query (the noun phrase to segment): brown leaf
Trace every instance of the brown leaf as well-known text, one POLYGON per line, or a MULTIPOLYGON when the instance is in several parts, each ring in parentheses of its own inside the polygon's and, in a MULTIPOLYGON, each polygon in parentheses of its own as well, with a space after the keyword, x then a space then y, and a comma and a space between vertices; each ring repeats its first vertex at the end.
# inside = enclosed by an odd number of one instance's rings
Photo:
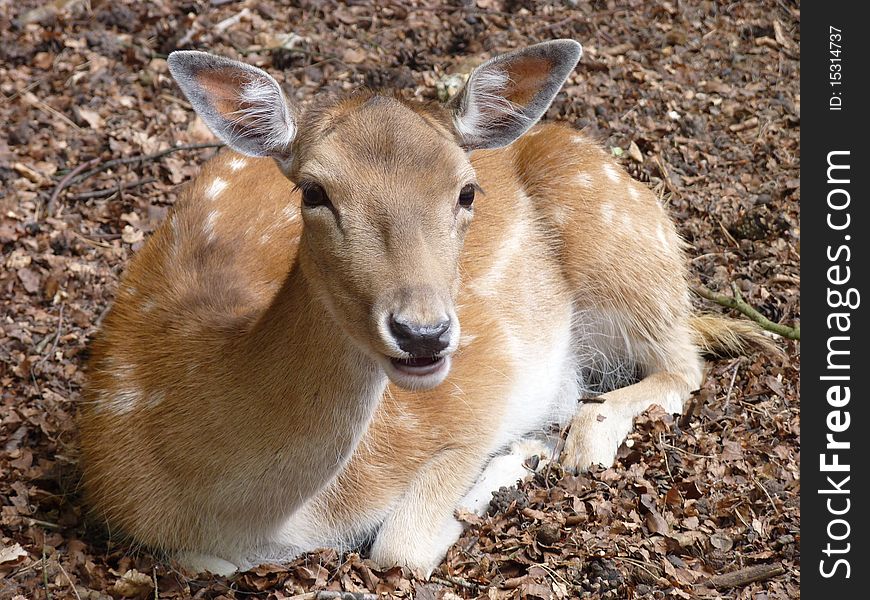
POLYGON ((84 108, 77 108, 77 112, 81 119, 88 123, 91 128, 100 131, 104 126, 104 119, 95 111, 84 108))
POLYGON ((715 548, 724 552, 730 551, 733 546, 733 542, 732 538, 725 534, 720 532, 717 532, 710 536, 710 544, 715 548))
POLYGON ((152 577, 135 569, 131 569, 125 572, 123 576, 114 582, 112 588, 112 592, 123 597, 135 598, 136 597, 143 597, 153 590, 153 582, 152 577))
POLYGON ((17 272, 18 277, 26 291, 32 294, 38 293, 41 288, 41 277, 37 272, 29 268, 24 267, 19 269, 17 272))
POLYGON ((0 548, 0 564, 5 564, 9 563, 16 564, 22 561, 28 554, 19 543, 14 543, 10 545, 0 548))
POLYGON ((667 522, 661 514, 657 511, 653 510, 653 511, 648 512, 645 518, 646 524, 651 533, 655 533, 663 535, 668 535, 670 532, 670 528, 667 522))
POLYGON ((347 63, 352 64, 358 64, 364 62, 367 56, 366 53, 359 49, 353 48, 349 48, 344 51, 342 56, 342 60, 347 63))

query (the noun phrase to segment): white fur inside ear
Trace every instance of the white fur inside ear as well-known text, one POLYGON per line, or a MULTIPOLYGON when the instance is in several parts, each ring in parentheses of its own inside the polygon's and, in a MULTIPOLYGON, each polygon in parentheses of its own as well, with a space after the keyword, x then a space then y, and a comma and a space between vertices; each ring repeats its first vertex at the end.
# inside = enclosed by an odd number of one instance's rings
POLYGON ((463 92, 466 96, 462 113, 457 115, 454 120, 456 129, 465 140, 477 140, 486 137, 487 133, 497 125, 504 125, 504 121, 514 121, 520 128, 530 126, 531 119, 523 113, 520 107, 505 97, 509 76, 507 72, 494 66, 484 65, 472 74, 467 84, 467 89, 463 92))
POLYGON ((266 74, 264 76, 252 77, 241 87, 240 100, 243 106, 229 116, 232 122, 234 131, 238 136, 238 130, 243 129, 245 137, 255 137, 266 151, 280 151, 286 149, 295 136, 296 130, 292 116, 277 82, 266 74))

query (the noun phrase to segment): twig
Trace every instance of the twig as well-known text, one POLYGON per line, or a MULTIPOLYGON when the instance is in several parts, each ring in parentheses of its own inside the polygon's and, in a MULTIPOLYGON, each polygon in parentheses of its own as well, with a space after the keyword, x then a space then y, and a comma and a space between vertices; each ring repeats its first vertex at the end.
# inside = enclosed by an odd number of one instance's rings
POLYGON ((180 151, 223 147, 224 143, 214 142, 175 146, 152 154, 135 156, 111 160, 101 163, 99 156, 76 167, 61 180, 55 188, 46 206, 46 216, 51 216, 54 212, 56 202, 63 190, 74 183, 79 183, 96 174, 116 166, 154 160, 169 154, 180 151))
POLYGON ((750 476, 755 486, 764 493, 773 509, 778 516, 780 512, 768 490, 754 477, 750 476))
POLYGON ((43 582, 46 600, 51 600, 52 598, 49 589, 49 583, 47 569, 47 559, 45 549, 43 546, 42 555, 42 566, 43 582))
POLYGON ((736 310, 742 314, 760 325, 764 329, 786 338, 799 341, 800 339, 800 326, 792 327, 772 322, 747 303, 739 296, 739 292, 732 297, 716 293, 702 286, 691 286, 692 291, 698 295, 719 305, 736 310))
POLYGON ((81 131, 82 128, 64 114, 42 101, 35 98, 31 103, 38 109, 61 120, 68 125, 77 131, 81 131))
POLYGON ((378 595, 369 593, 346 592, 338 591, 314 591, 300 594, 289 597, 288 600, 378 600, 378 595))
POLYGON ((69 200, 78 201, 112 196, 119 191, 142 186, 157 181, 157 179, 153 177, 147 177, 133 182, 121 184, 115 187, 98 190, 72 195, 69 196, 69 200))
POLYGON ((667 454, 663 446, 664 446, 663 433, 660 432, 658 437, 659 445, 660 450, 664 461, 667 473, 672 482, 675 483, 675 481, 670 468, 668 459, 667 454))
MULTIPOLYGON (((73 235, 77 237, 82 241, 87 244, 95 247, 106 248, 110 248, 113 246, 106 242, 92 239, 76 231, 72 231, 73 235)), ((121 235, 119 234, 106 234, 104 239, 120 239, 121 235)))
POLYGON ((785 274, 780 274, 772 277, 768 282, 774 284, 772 283, 792 284, 800 287, 800 279, 801 278, 785 274))
POLYGON ((763 564, 759 565, 754 565, 731 572, 718 575, 711 577, 709 581, 712 585, 718 588, 728 588, 739 587, 753 582, 762 581, 784 574, 785 570, 781 565, 777 564, 772 565, 768 564, 763 564))
POLYGON ((447 586, 458 586, 476 593, 480 587, 477 583, 471 582, 460 577, 447 575, 442 577, 433 575, 428 579, 432 582, 447 586))
POLYGON ((61 564, 60 560, 56 560, 57 564, 65 578, 69 584, 72 589, 77 600, 81 600, 81 597, 70 577, 66 571, 61 564))
POLYGON ((116 166, 148 161, 157 159, 174 152, 186 150, 191 150, 223 147, 225 144, 218 142, 204 143, 176 146, 154 153, 146 155, 140 155, 106 161, 97 167, 79 175, 77 175, 75 183, 79 183, 98 173, 116 166))
POLYGON ((727 407, 729 405, 735 383, 737 374, 739 370, 740 363, 739 359, 736 360, 732 375, 726 395, 726 398, 724 403, 724 407, 727 407))
POLYGON ((55 188, 46 206, 46 216, 52 216, 56 202, 60 194, 72 181, 79 173, 99 163, 100 159, 99 156, 78 166, 71 171, 65 176, 61 180, 55 188))
POLYGON ((29 526, 36 525, 51 529, 61 529, 60 525, 55 523, 50 522, 36 519, 27 517, 29 518, 24 519, 29 526))
POLYGON ((722 232, 734 245, 738 249, 740 248, 740 244, 726 228, 721 221, 717 220, 717 223, 722 232))
POLYGON ((664 161, 660 155, 655 155, 654 160, 659 170, 666 188, 670 191, 672 195, 678 198, 682 196, 675 187, 672 181, 671 181, 669 173, 664 161))
POLYGON ((52 345, 51 349, 44 355, 42 357, 38 363, 40 365, 50 357, 55 351, 58 345, 59 341, 62 331, 63 325, 64 305, 60 303, 59 311, 57 328, 52 345))

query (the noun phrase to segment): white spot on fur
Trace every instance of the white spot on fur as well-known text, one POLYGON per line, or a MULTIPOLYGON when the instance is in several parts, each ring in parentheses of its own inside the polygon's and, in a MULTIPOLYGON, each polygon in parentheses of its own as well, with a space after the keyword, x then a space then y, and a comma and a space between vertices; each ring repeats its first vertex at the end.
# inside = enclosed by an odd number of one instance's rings
POLYGON ((471 344, 477 337, 476 335, 468 333, 463 333, 460 337, 458 347, 461 348, 465 347, 471 344))
POLYGON ((620 174, 617 168, 612 165, 606 162, 603 166, 603 171, 606 177, 612 182, 616 183, 620 181, 620 174))
POLYGON ((575 179, 575 183, 579 186, 588 188, 592 186, 594 179, 589 173, 581 172, 576 175, 575 179))
POLYGON ((664 231, 662 224, 658 224, 656 230, 656 236, 661 246, 662 250, 667 251, 670 249, 670 245, 664 231))
POLYGON ((219 177, 216 177, 209 186, 206 191, 206 197, 211 200, 215 200, 219 194, 226 188, 228 184, 227 181, 219 177))
MULTIPOLYGON (((513 227, 505 236, 501 244, 494 254, 489 270, 469 284, 473 292, 479 296, 487 297, 496 295, 498 285, 505 276, 507 269, 515 255, 519 252, 526 241, 526 219, 518 218, 513 221, 513 227)), ((521 196, 528 198, 524 193, 520 192, 521 196)))
POLYGON ((137 407, 141 400, 142 395, 140 391, 133 387, 126 387, 112 391, 107 391, 102 393, 99 401, 99 408, 119 415, 128 414, 133 411, 137 407))
POLYGON ((628 232, 633 231, 634 227, 634 223, 631 217, 628 213, 623 213, 620 218, 622 227, 624 232, 628 232))
POLYGON ((203 230, 207 237, 208 242, 212 242, 216 239, 215 231, 215 227, 217 220, 220 216, 220 211, 213 209, 207 215, 203 230))
POLYGON ((605 203, 600 206, 601 215, 604 222, 609 225, 612 224, 614 217, 614 209, 613 204, 605 203))
POLYGON ((562 227, 566 225, 570 219, 570 211, 568 207, 564 205, 555 205, 552 214, 554 222, 559 226, 562 227))
POLYGON ((634 185, 628 187, 628 193, 630 197, 633 201, 635 201, 639 200, 640 196, 640 194, 634 185))
POLYGON ((234 157, 230 162, 230 167, 233 172, 237 172, 243 168, 247 165, 247 161, 238 157, 234 157))

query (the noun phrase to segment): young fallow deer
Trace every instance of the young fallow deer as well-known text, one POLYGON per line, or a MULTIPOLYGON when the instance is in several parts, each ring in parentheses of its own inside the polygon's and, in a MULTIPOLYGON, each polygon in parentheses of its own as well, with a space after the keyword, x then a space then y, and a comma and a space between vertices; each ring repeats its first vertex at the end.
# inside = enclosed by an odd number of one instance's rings
POLYGON ((699 347, 738 344, 749 332, 723 319, 692 314, 681 242, 666 212, 647 188, 631 180, 599 145, 570 128, 535 125, 579 60, 582 48, 572 40, 556 40, 493 58, 474 71, 462 91, 445 106, 410 103, 388 94, 363 92, 301 110, 287 101, 278 82, 260 69, 198 51, 173 52, 169 69, 198 114, 231 149, 208 162, 169 216, 131 263, 91 354, 89 383, 80 419, 87 493, 106 522, 138 541, 173 555, 189 568, 223 573, 292 557, 320 546, 370 547, 370 556, 382 566, 401 564, 430 573, 462 532, 453 512, 460 506, 484 511, 491 492, 524 476, 523 459, 546 451, 533 435, 550 423, 571 424, 562 459, 569 469, 611 463, 635 416, 655 403, 676 414, 703 379, 699 347), (577 404, 592 395, 604 401, 577 404))

